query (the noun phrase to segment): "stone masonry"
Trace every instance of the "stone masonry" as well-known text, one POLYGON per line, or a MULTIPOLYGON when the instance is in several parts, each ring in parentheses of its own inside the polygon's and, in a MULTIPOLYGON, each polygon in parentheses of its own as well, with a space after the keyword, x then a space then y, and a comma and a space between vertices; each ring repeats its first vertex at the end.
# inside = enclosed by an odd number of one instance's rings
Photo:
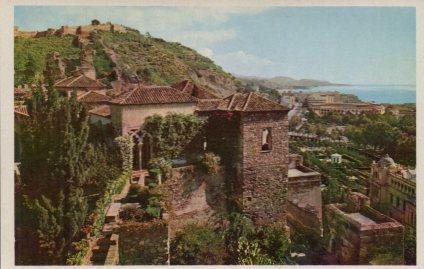
POLYGON ((258 224, 264 224, 278 222, 285 224, 286 213, 287 185, 288 159, 288 128, 287 113, 283 112, 260 112, 256 113, 244 113, 240 119, 242 142, 242 148, 241 175, 243 192, 242 197, 243 211, 253 219, 258 224), (272 137, 272 148, 269 150, 261 150, 262 132, 265 128, 270 128, 272 137))

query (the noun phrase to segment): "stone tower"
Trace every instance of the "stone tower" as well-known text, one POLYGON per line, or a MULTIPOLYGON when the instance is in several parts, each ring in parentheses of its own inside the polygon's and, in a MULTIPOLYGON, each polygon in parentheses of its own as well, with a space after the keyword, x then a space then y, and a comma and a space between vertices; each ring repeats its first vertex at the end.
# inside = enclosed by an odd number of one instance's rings
POLYGON ((288 109, 278 104, 253 93, 237 93, 211 105, 206 103, 205 107, 199 106, 200 114, 207 112, 210 117, 218 118, 216 125, 208 128, 213 134, 208 134, 208 149, 213 151, 220 155, 227 167, 232 166, 233 173, 228 176, 237 182, 231 191, 231 195, 236 199, 241 210, 259 225, 276 222, 286 224, 286 212, 288 161, 289 157, 288 146, 288 109), (231 122, 226 125, 225 117, 231 118, 231 122))

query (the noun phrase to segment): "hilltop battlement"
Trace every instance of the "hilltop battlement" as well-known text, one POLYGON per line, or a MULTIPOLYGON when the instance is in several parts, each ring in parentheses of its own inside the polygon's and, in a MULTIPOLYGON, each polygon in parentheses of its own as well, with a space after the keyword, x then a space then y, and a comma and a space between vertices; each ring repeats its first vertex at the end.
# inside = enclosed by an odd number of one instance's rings
POLYGON ((91 24, 87 25, 74 26, 70 26, 66 25, 62 26, 58 29, 49 28, 44 31, 24 31, 20 30, 16 25, 14 28, 14 37, 33 37, 38 38, 36 37, 59 36, 64 36, 68 35, 81 37, 86 38, 94 31, 100 31, 119 32, 124 33, 128 31, 127 28, 122 25, 118 24, 113 24, 110 22, 105 23, 101 23, 95 20, 93 20, 91 24))

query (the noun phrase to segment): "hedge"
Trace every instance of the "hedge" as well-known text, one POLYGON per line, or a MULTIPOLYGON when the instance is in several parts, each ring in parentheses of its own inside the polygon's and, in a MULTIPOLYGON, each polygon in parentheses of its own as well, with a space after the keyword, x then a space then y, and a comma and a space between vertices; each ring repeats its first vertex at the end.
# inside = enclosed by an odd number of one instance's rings
MULTIPOLYGON (((93 234, 96 239, 100 236, 104 223, 106 212, 107 205, 111 203, 114 195, 120 193, 123 189, 125 185, 129 180, 132 172, 126 171, 122 174, 108 186, 108 187, 102 198, 99 199, 96 203, 96 207, 93 214, 97 215, 97 219, 92 225, 93 234)), ((76 252, 68 256, 67 261, 67 265, 81 265, 89 249, 89 243, 87 239, 84 238, 79 241, 73 243, 73 246, 76 252)))

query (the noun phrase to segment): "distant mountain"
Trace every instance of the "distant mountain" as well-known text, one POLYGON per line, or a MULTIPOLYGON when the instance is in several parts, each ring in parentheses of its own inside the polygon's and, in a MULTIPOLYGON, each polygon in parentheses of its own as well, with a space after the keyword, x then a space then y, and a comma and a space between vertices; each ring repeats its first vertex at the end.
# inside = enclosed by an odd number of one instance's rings
POLYGON ((264 87, 274 89, 281 89, 304 88, 306 89, 311 87, 322 86, 342 86, 347 84, 337 84, 322 80, 302 79, 298 80, 288 77, 281 76, 277 76, 272 78, 265 78, 250 76, 242 76, 238 75, 237 78, 246 86, 255 88, 264 87))

